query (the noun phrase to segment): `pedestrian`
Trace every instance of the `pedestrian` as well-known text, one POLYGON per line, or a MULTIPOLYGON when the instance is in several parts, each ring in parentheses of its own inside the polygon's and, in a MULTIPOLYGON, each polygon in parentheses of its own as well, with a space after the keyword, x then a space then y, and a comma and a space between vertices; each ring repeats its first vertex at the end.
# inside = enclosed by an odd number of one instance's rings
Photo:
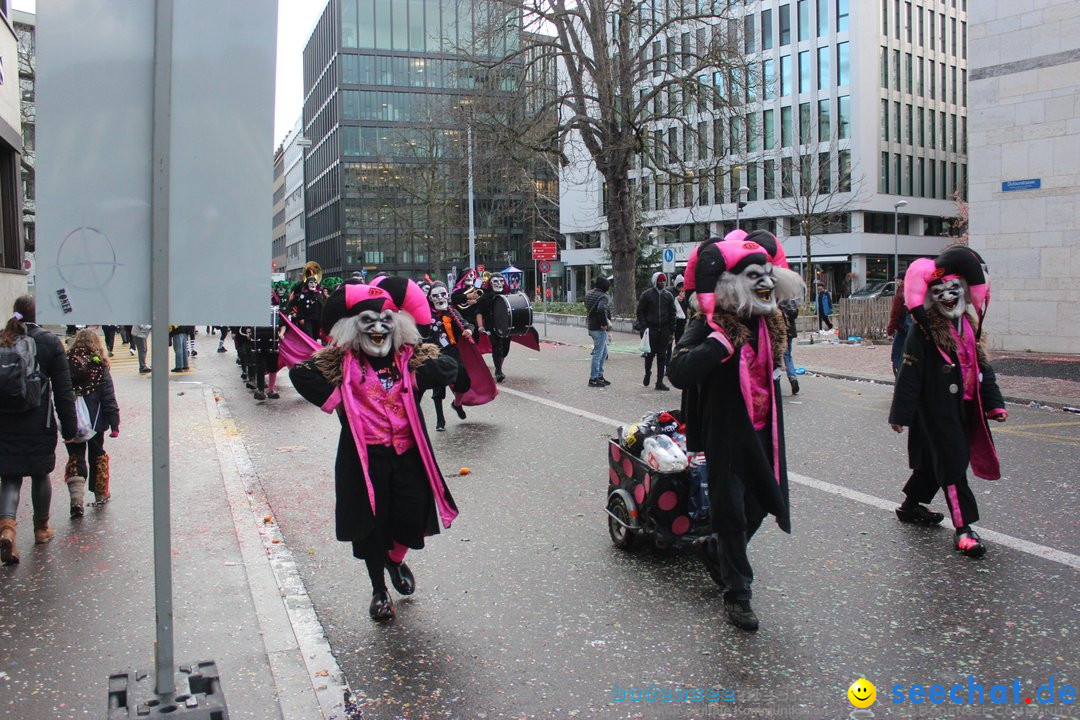
POLYGON ((743 630, 756 631, 759 621, 751 606, 753 572, 747 553, 748 543, 768 513, 774 515, 781 530, 791 532, 782 408, 778 379, 773 375, 777 357, 784 352, 785 324, 776 303, 801 296, 805 288, 798 274, 770 262, 768 250, 752 240, 711 240, 692 252, 687 268, 687 289, 694 290, 699 314, 691 321, 673 355, 669 376, 675 386, 683 390, 682 410, 686 426, 688 451, 705 452, 713 534, 698 547, 725 582, 724 608, 730 622, 743 630))
POLYGON ((689 305, 689 299, 685 289, 685 282, 683 274, 676 275, 673 285, 675 290, 676 312, 676 316, 674 328, 674 343, 677 344, 682 335, 685 330, 691 311, 689 305))
POLYGON ((108 354, 108 357, 114 357, 113 348, 114 350, 115 337, 118 329, 117 325, 105 324, 101 326, 104 337, 104 347, 108 354))
POLYGON ((229 333, 229 326, 216 326, 219 331, 220 329, 219 345, 218 343, 217 353, 223 353, 228 352, 224 344, 225 340, 229 333))
POLYGON ((640 334, 648 333, 649 350, 645 355, 645 372, 643 384, 647 388, 651 383, 653 359, 656 358, 657 368, 656 390, 667 391, 671 389, 664 382, 665 373, 670 358, 672 338, 676 316, 674 296, 666 290, 667 278, 663 272, 657 272, 652 275, 651 287, 641 293, 637 307, 637 323, 640 334))
POLYGON ((198 353, 196 345, 197 327, 193 325, 184 327, 188 330, 188 353, 190 357, 196 357, 198 353))
POLYGON ((84 492, 88 479, 90 490, 95 494, 95 505, 102 505, 110 499, 110 480, 109 457, 104 448, 104 431, 109 428, 111 438, 119 437, 120 415, 110 371, 110 364, 99 336, 91 330, 80 330, 67 353, 73 391, 76 398, 83 398, 95 434, 87 440, 68 444, 68 460, 65 471, 65 480, 69 490, 71 518, 83 517, 84 492))
POLYGON ((378 623, 394 619, 395 611, 384 580, 387 572, 397 592, 410 596, 416 589, 415 577, 405 561, 406 552, 425 547, 425 537, 438 533, 440 522, 447 530, 459 512, 439 469, 425 427, 419 400, 424 390, 448 384, 457 377, 457 362, 432 344, 421 344, 417 325, 433 322, 421 290, 415 289, 421 303, 407 308, 396 305, 387 291, 377 286, 345 283, 328 298, 321 323, 335 343, 290 370, 290 378, 300 395, 327 413, 337 411, 341 427, 335 465, 335 527, 337 540, 351 543, 353 556, 365 561, 372 588, 369 616, 378 623))
POLYGON ((784 360, 785 368, 793 396, 798 394, 800 390, 792 355, 793 342, 797 335, 797 319, 799 312, 798 303, 793 297, 778 304, 779 308, 785 319, 787 332, 786 349, 784 353, 784 360))
POLYGON ((139 372, 143 374, 150 373, 152 368, 147 364, 147 339, 150 335, 152 329, 151 325, 145 324, 131 326, 131 342, 138 354, 139 372))
POLYGON ((611 384, 604 376, 604 363, 608 356, 608 340, 611 321, 610 299, 607 293, 610 287, 610 281, 605 277, 599 275, 594 282, 593 287, 586 295, 584 302, 586 310, 588 332, 593 342, 591 360, 590 377, 588 383, 589 387, 605 387, 611 384))
POLYGON ((936 259, 921 258, 910 264, 905 276, 904 301, 914 320, 903 350, 903 359, 896 381, 889 417, 890 427, 899 434, 909 427, 908 446, 910 476, 903 489, 905 499, 895 512, 901 522, 928 525, 938 525, 945 516, 926 507, 940 487, 943 493, 955 531, 954 547, 967 557, 980 557, 987 549, 971 525, 979 520, 977 501, 967 481, 968 466, 980 479, 1000 479, 1000 463, 986 420, 1006 421, 1008 414, 993 370, 988 361, 981 332, 983 319, 989 302, 989 283, 981 256, 968 247, 956 245, 942 252, 936 259))
POLYGON ((20 562, 16 541, 16 517, 23 477, 30 476, 35 543, 47 543, 55 535, 49 524, 52 493, 49 475, 55 467, 58 416, 61 436, 67 441, 75 436, 77 425, 69 368, 60 339, 36 325, 36 308, 33 296, 23 295, 15 300, 13 313, 0 335, 0 475, 0 563, 8 565, 20 562))
POLYGON ((171 372, 182 372, 189 369, 188 350, 188 337, 187 330, 188 326, 180 326, 170 325, 170 343, 174 349, 175 364, 171 372))
POLYGON ((817 285, 817 290, 816 301, 818 317, 818 329, 821 330, 823 325, 832 331, 833 325, 830 317, 832 312, 831 294, 823 283, 819 282, 817 285))
POLYGON ((902 359, 903 348, 912 323, 911 315, 904 304, 904 282, 902 278, 898 283, 896 291, 891 305, 889 321, 886 330, 887 336, 892 338, 891 360, 894 377, 898 375, 902 359))

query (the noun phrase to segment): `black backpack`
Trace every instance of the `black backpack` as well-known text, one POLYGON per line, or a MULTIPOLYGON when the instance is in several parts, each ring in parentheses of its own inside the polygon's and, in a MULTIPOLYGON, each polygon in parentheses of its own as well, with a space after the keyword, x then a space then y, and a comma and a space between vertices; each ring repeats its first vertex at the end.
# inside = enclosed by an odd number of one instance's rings
POLYGON ((27 334, 16 337, 11 347, 0 347, 0 412, 9 413, 21 413, 39 406, 44 392, 45 382, 38 365, 35 340, 27 334))

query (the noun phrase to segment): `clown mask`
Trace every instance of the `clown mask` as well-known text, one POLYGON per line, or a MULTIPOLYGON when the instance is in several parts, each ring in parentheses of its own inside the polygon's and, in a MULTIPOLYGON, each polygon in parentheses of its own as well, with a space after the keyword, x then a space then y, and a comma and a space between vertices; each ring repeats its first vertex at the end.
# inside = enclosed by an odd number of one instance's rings
POLYGON ((439 286, 435 286, 431 291, 429 295, 430 300, 435 310, 442 312, 448 308, 449 304, 449 292, 445 287, 439 286))
POLYGON ((497 294, 502 294, 505 289, 505 279, 500 275, 493 275, 490 279, 490 286, 492 291, 497 294))
POLYGON ((308 281, 307 286, 308 290, 314 292, 316 289, 318 284, 316 280, 312 279, 308 281))
POLYGON ((931 304, 940 314, 951 320, 957 320, 963 315, 966 309, 965 291, 961 280, 954 276, 930 287, 928 297, 931 304))
POLYGON ((747 265, 738 273, 724 272, 717 285, 716 294, 716 306, 730 311, 742 317, 767 315, 776 311, 777 303, 774 293, 776 286, 773 265, 767 262, 763 264, 751 263, 747 265))
POLYGON ((380 358, 388 356, 393 348, 394 314, 391 310, 384 310, 380 312, 372 310, 365 310, 358 315, 357 320, 359 332, 357 339, 360 348, 367 356, 380 358))

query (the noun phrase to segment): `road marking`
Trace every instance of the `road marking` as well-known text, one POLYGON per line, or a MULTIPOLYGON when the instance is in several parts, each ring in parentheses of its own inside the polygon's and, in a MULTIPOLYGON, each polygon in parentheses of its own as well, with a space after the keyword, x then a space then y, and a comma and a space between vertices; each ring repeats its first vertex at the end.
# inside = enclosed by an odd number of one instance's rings
MULTIPOLYGON (((1080 570, 1080 556, 1018 538, 980 526, 978 530, 982 537, 997 544, 1028 554, 1065 565, 1075 570, 1080 570)), ((893 513, 897 502, 887 500, 838 485, 788 471, 789 481, 824 492, 840 496, 853 501, 893 513)), ((607 425, 613 429, 623 423, 619 421, 544 398, 502 386, 499 392, 515 396, 553 408, 564 412, 607 425)))
POLYGON ((1080 421, 1070 421, 1066 422, 1047 423, 1025 424, 1011 424, 1011 427, 1022 429, 1038 428, 1057 427, 1080 426, 1080 421))

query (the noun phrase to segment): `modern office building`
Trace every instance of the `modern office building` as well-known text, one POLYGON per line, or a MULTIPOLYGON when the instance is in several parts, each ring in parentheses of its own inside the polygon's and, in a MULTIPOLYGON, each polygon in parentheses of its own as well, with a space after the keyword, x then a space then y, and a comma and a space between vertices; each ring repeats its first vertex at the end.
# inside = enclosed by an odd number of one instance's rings
MULTIPOLYGON (((823 273, 835 297, 874 281, 894 278, 894 246, 902 271, 912 257, 939 253, 957 208, 952 196, 967 185, 967 0, 765 0, 730 4, 722 31, 746 60, 745 76, 731 80, 722 72, 700 75, 696 81, 717 85, 738 110, 723 114, 701 103, 683 103, 684 122, 656 121, 649 132, 663 132, 691 169, 695 158, 703 169, 693 181, 668 182, 664 167, 639 161, 633 173, 646 237, 661 247, 672 247, 679 267, 697 242, 735 226, 739 188, 745 187, 745 202, 738 219, 744 229, 766 228, 782 239, 788 258, 797 266, 806 260, 803 220, 811 214, 799 197, 808 184, 833 210, 809 221, 812 264, 823 273)), ((583 294, 587 267, 605 263, 606 225, 601 208, 602 186, 595 172, 574 163, 561 176, 560 228, 566 239, 562 259, 571 270, 570 296, 583 294)), ((710 27, 688 26, 654 44, 651 56, 709 41, 710 27)), ((672 69, 655 62, 652 75, 662 77, 672 69)), ((637 86, 639 92, 654 81, 648 78, 637 86)))
POLYGON ((284 143, 275 150, 273 161, 273 200, 272 209, 273 215, 271 256, 273 273, 283 273, 286 265, 285 200, 286 196, 285 185, 284 160, 284 143))
POLYGON ((302 132, 302 118, 298 118, 293 128, 284 141, 283 165, 285 200, 285 260, 284 271, 288 279, 295 281, 301 278, 303 266, 306 262, 305 231, 304 176, 303 158, 306 141, 302 132))
POLYGON ((1075 318, 1080 297, 1080 43, 1080 4, 1072 0, 1037 0, 1025 4, 1001 0, 979 0, 970 4, 971 95, 970 245, 983 255, 993 276, 993 297, 987 321, 989 343, 994 349, 1080 354, 1080 326, 1075 318))
MULTIPOLYGON (((24 241, 22 215, 22 186, 21 163, 24 146, 22 123, 22 97, 23 89, 19 38, 14 27, 14 19, 9 0, 0 0, 0 98, 0 307, 9 311, 15 298, 27 291, 27 281, 24 266, 24 241)), ((33 53, 33 33, 29 37, 29 53, 33 53)), ((29 101, 33 101, 31 81, 29 101)))
POLYGON ((483 2, 455 0, 330 0, 304 51, 304 137, 310 141, 304 160, 307 259, 319 262, 327 273, 346 276, 355 270, 420 275, 440 266, 443 271, 468 265, 468 245, 464 156, 471 149, 477 159, 475 201, 477 262, 491 269, 524 260, 538 230, 511 191, 481 174, 483 148, 466 143, 467 108, 475 101, 511 90, 518 81, 511 67, 505 77, 481 72, 468 56, 500 57, 520 43, 520 27, 492 43, 478 41, 477 27, 486 20, 478 11, 483 2), (447 173, 442 190, 431 191, 432 174, 447 173))

